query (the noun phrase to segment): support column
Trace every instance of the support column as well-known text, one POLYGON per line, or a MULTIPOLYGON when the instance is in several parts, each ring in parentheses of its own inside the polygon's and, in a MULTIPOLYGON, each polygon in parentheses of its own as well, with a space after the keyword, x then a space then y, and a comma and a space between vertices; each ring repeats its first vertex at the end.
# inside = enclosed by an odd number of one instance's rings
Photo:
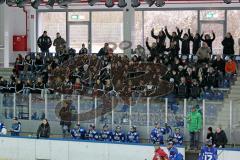
POLYGON ((37 51, 36 48, 37 48, 36 45, 37 45, 36 41, 37 37, 35 36, 37 36, 37 32, 36 27, 37 17, 36 10, 33 8, 31 7, 27 10, 28 14, 28 31, 27 29, 28 34, 27 32, 28 38, 28 51, 32 52, 36 52, 37 51))
POLYGON ((6 14, 10 11, 8 11, 9 9, 7 5, 5 4, 3 4, 3 14, 4 30, 4 50, 3 54, 4 60, 4 68, 9 68, 9 56, 10 48, 9 44, 11 40, 10 33, 9 17, 8 16, 10 15, 6 14))
MULTIPOLYGON (((131 7, 131 0, 126 0, 127 6, 128 7, 124 8, 123 13, 123 40, 126 41, 130 41, 131 43, 132 39, 132 29, 134 26, 134 17, 135 17, 134 15, 135 11, 133 7, 131 7)), ((127 48, 129 49, 124 50, 124 54, 129 56, 130 58, 131 54, 131 48, 127 48)))

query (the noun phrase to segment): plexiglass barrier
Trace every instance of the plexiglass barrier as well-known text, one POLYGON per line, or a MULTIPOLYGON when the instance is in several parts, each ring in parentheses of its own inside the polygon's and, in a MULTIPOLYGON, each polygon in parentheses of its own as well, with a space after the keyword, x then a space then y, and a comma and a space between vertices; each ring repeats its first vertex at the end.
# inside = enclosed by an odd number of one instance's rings
MULTIPOLYGON (((193 106, 196 106, 197 110, 202 114, 203 120, 203 129, 201 135, 201 139, 204 143, 207 133, 207 128, 211 126, 214 130, 218 127, 221 127, 225 132, 227 136, 229 144, 237 145, 240 144, 239 136, 238 135, 240 131, 240 109, 238 105, 240 104, 240 99, 225 99, 224 101, 204 100, 155 98, 148 98, 144 97, 140 98, 127 98, 113 97, 109 98, 103 97, 91 97, 76 95, 46 94, 35 94, 25 95, 13 93, 8 93, 4 94, 0 94, 0 121, 3 122, 17 116, 20 120, 33 120, 31 121, 40 120, 46 118, 51 122, 60 122, 59 114, 60 110, 63 105, 63 102, 67 101, 67 103, 70 107, 72 115, 72 128, 75 123, 80 123, 86 128, 91 124, 95 124, 97 129, 101 130, 106 123, 113 131, 117 125, 121 126, 124 131, 127 132, 131 126, 136 126, 138 131, 139 131, 141 140, 145 142, 149 142, 149 136, 151 131, 154 127, 155 122, 160 122, 161 127, 170 126, 173 131, 178 127, 185 136, 185 141, 188 141, 187 116, 193 106)), ((23 132, 32 132, 27 130, 23 132)))

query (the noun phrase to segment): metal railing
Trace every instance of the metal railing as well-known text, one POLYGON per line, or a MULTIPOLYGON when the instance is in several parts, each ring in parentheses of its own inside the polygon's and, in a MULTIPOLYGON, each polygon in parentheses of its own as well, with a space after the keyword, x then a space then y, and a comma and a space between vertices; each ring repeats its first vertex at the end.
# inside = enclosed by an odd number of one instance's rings
MULTIPOLYGON (((238 106, 240 99, 229 100, 225 99, 224 101, 179 99, 157 98, 141 98, 135 99, 131 98, 128 102, 117 97, 111 97, 111 103, 105 103, 106 99, 95 97, 89 97, 77 95, 44 94, 31 94, 27 96, 15 93, 8 93, 4 94, 0 94, 0 120, 5 121, 14 117, 18 117, 20 120, 32 120, 30 121, 40 120, 46 118, 51 122, 57 122, 54 124, 59 124, 58 110, 63 101, 68 101, 72 111, 76 116, 78 118, 73 119, 73 122, 79 122, 87 127, 90 123, 94 123, 100 130, 104 124, 108 124, 113 130, 116 125, 122 125, 124 130, 128 130, 130 126, 135 125, 139 131, 142 139, 148 139, 151 130, 154 126, 154 122, 160 122, 161 126, 165 126, 165 122, 173 128, 180 128, 187 141, 189 136, 188 133, 186 116, 191 110, 192 106, 199 106, 198 110, 202 114, 203 120, 202 141, 205 141, 207 129, 210 126, 214 128, 219 127, 223 128, 227 135, 229 144, 240 144, 240 140, 238 138, 238 134, 240 130, 240 109, 238 106), (98 109, 107 104, 112 105, 108 107, 109 111, 104 114, 101 114, 98 109), (86 112, 93 111, 93 115, 89 117, 81 118, 86 112)), ((26 130, 23 132, 34 132, 30 130, 26 130)))

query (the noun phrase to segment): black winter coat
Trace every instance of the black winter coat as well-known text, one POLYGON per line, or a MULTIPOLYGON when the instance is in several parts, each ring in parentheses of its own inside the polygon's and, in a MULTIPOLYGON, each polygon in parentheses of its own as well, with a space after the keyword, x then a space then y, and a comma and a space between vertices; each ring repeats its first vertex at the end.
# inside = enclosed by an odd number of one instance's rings
POLYGON ((164 32, 165 31, 162 31, 163 35, 161 36, 157 35, 159 36, 154 35, 154 31, 152 29, 151 34, 151 35, 155 40, 156 38, 156 42, 158 47, 158 51, 161 53, 163 53, 165 49, 165 45, 166 35, 164 32))
POLYGON ((212 38, 208 39, 203 39, 202 36, 204 35, 201 35, 201 39, 202 41, 207 43, 209 48, 211 49, 211 53, 209 54, 212 54, 212 44, 215 39, 215 33, 213 33, 213 38, 211 39, 212 38))
POLYGON ((39 37, 37 42, 38 46, 41 50, 42 51, 46 51, 51 47, 52 43, 51 38, 47 36, 45 36, 41 35, 43 36, 39 37))
POLYGON ((43 138, 49 138, 50 136, 50 125, 48 123, 45 125, 42 123, 39 127, 37 131, 37 138, 40 138, 38 137, 43 138))
POLYGON ((228 141, 228 140, 224 131, 223 130, 219 133, 215 133, 215 137, 214 135, 215 138, 214 143, 216 146, 217 147, 222 146, 224 148, 228 141))
POLYGON ((226 36, 222 42, 223 48, 223 54, 228 55, 234 55, 234 40, 231 36, 231 38, 226 38, 226 36))
POLYGON ((218 71, 221 71, 223 74, 225 71, 225 61, 222 59, 218 60, 214 60, 212 66, 213 67, 218 71))
POLYGON ((179 42, 179 41, 183 31, 181 30, 182 31, 178 30, 177 29, 177 33, 178 35, 174 37, 170 35, 167 29, 165 29, 165 32, 170 41, 171 42, 175 41, 178 48, 180 48, 179 45, 180 47, 179 42))
POLYGON ((201 36, 200 35, 197 37, 192 37, 190 31, 191 30, 188 31, 190 38, 189 36, 190 39, 193 43, 193 47, 192 51, 193 55, 197 55, 196 54, 198 50, 201 46, 201 36))

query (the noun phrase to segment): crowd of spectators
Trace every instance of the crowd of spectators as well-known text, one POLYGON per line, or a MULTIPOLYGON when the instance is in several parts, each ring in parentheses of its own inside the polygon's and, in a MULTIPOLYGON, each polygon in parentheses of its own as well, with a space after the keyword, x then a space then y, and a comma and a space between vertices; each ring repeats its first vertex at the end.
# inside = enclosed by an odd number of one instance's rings
MULTIPOLYGON (((43 34, 38 40, 38 45, 42 53, 34 55, 29 54, 24 57, 18 54, 14 67, 13 72, 9 81, 4 80, 1 76, 0 80, 1 92, 20 93, 27 95, 30 93, 49 93, 58 92, 82 94, 90 93, 95 94, 100 91, 113 94, 120 89, 119 95, 131 96, 133 92, 140 89, 145 91, 138 94, 142 96, 154 96, 165 95, 172 91, 173 95, 180 98, 197 98, 201 97, 206 98, 205 94, 211 92, 213 88, 228 88, 234 76, 237 72, 237 63, 233 57, 234 51, 234 41, 230 33, 227 33, 222 43, 223 47, 224 58, 220 55, 214 56, 212 46, 215 36, 214 31, 212 37, 208 34, 197 34, 193 35, 190 30, 182 36, 183 30, 176 28, 178 32, 174 32, 170 35, 166 26, 165 29, 160 31, 157 36, 152 29, 151 36, 157 40, 150 45, 147 37, 146 44, 150 54, 147 54, 142 46, 138 45, 134 51, 131 58, 114 54, 108 43, 105 43, 103 48, 101 48, 98 54, 89 55, 84 43, 78 55, 74 49, 67 49, 65 41, 58 32, 53 44, 56 48, 56 56, 49 55, 49 49, 52 43, 45 30, 43 34), (153 79, 144 81, 131 79, 127 81, 126 78, 134 78, 142 73, 148 74, 153 79), (166 37, 170 42, 170 47, 166 46, 166 37), (144 63, 150 64, 145 69, 144 63), (190 55, 190 48, 192 48, 192 55, 190 55), (120 73, 122 74, 115 74, 115 72, 120 73), (166 69, 166 72, 161 71, 166 69), (180 48, 180 41, 182 42, 180 48)), ((221 93, 219 97, 223 97, 221 93)))

